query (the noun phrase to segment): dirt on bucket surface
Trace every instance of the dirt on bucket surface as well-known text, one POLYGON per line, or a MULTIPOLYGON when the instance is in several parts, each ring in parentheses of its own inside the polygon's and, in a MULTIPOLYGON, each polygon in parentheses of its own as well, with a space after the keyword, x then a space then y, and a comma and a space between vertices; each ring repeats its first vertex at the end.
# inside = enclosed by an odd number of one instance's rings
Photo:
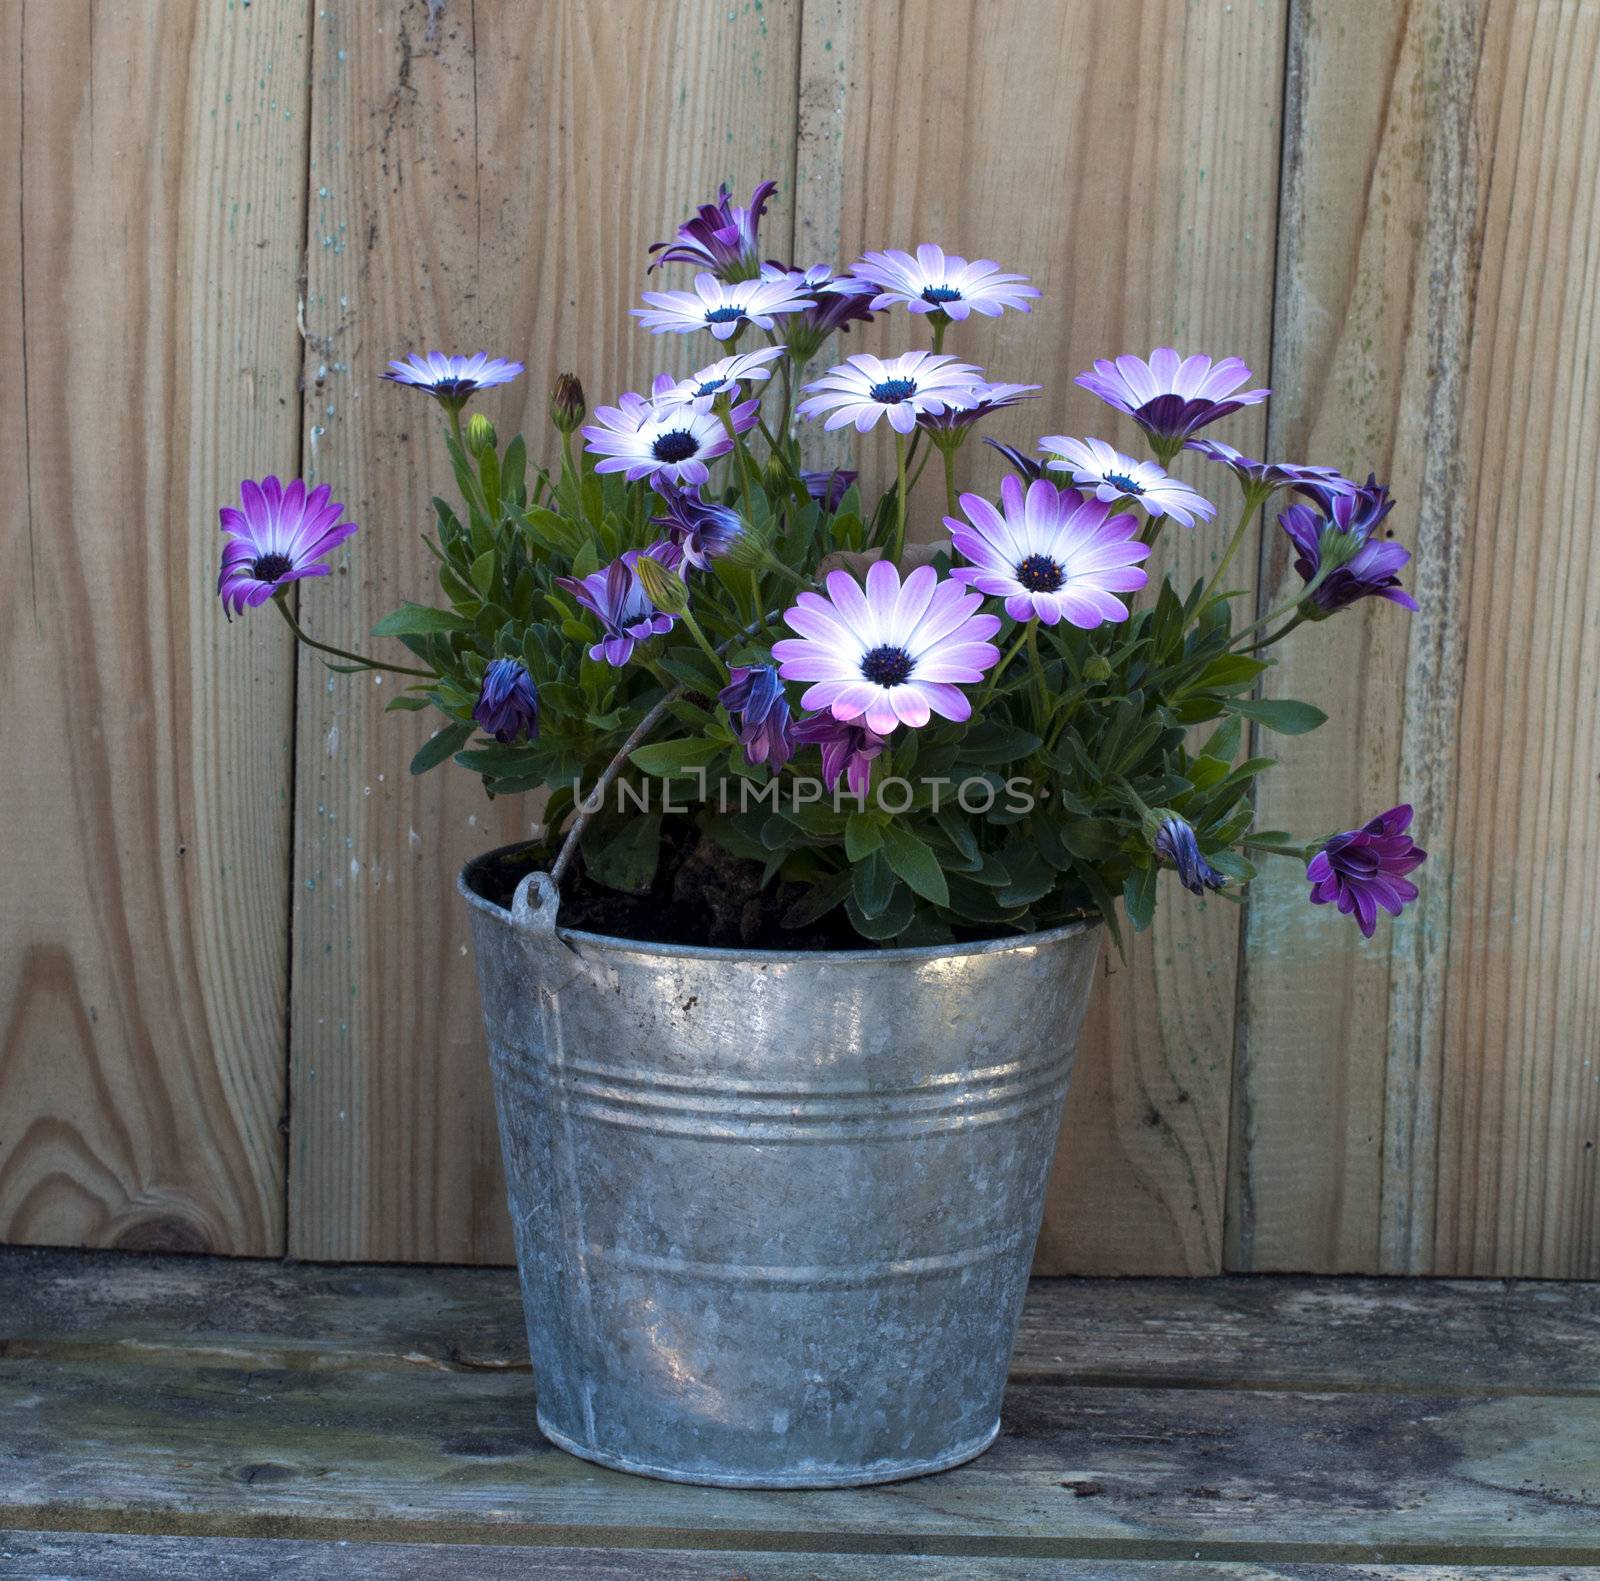
MULTIPOLYGON (((784 928, 781 918, 808 893, 808 886, 777 881, 762 889, 762 864, 732 855, 697 830, 689 818, 672 818, 663 822, 658 869, 647 891, 629 895, 599 884, 586 873, 580 856, 563 881, 559 925, 576 930, 652 943, 776 950, 825 950, 873 948, 852 927, 842 907, 803 928, 784 928)), ((539 843, 491 854, 473 865, 467 881, 476 894, 508 909, 518 883, 530 871, 549 866, 554 853, 539 843)))

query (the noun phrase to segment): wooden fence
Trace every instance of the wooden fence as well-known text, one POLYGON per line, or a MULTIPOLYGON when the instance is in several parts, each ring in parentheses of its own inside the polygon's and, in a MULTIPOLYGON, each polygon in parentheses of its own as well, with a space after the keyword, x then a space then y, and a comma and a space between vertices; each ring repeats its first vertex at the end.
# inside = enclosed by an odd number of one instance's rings
MULTIPOLYGON (((0 0, 0 305, 8 368, 0 414, 4 496, 5 885, 0 897, 0 1239, 342 1259, 508 1260, 510 1246, 456 866, 527 824, 458 771, 408 779, 424 716, 381 716, 385 689, 299 662, 271 613, 225 625, 215 594, 218 504, 268 469, 329 481, 363 527, 333 578, 304 585, 304 620, 337 643, 431 581, 416 532, 446 476, 432 408, 376 379, 386 356, 430 346, 521 356, 530 374, 485 409, 542 441, 550 375, 571 367, 602 400, 643 380, 668 349, 632 321, 647 246, 718 183, 782 182, 769 250, 807 262, 928 239, 1026 271, 1045 291, 1036 313, 962 331, 959 349, 1000 376, 1048 386, 1006 436, 1117 429, 1070 377, 1097 356, 1164 343, 1244 356, 1276 393, 1224 430, 1242 448, 1375 471, 1393 485, 1423 613, 1364 607, 1304 634, 1278 676, 1335 715, 1266 781, 1267 822, 1333 830, 1407 797, 1431 856, 1420 906, 1369 943, 1277 874, 1241 909, 1178 896, 1125 970, 1108 965, 1079 1064, 1040 1257, 1045 1269, 1179 1273, 1279 1269, 1600 1275, 1600 894, 1600 539, 1600 7, 1592 0, 357 0, 353 0, 0 0)), ((1265 529, 1253 573, 1264 599, 1292 580, 1281 533, 1265 529)), ((1218 552, 1216 531, 1176 536, 1189 575, 1218 552)))

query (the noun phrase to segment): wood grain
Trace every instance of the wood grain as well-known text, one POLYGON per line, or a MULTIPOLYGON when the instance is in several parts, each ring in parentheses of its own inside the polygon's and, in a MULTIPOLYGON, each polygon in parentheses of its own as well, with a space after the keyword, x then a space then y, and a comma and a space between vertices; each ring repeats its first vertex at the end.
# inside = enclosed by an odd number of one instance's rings
MULTIPOLYGON (((986 431, 1030 451, 1039 433, 1101 434, 1132 450, 1138 433, 1070 381, 1097 357, 1169 343, 1268 363, 1284 10, 1278 3, 1201 8, 1158 0, 1064 6, 1049 0, 853 5, 847 0, 806 0, 801 69, 800 171, 802 264, 816 252, 850 261, 866 248, 934 240, 969 257, 990 256, 1030 276, 1045 294, 1031 312, 954 326, 945 347, 985 366, 993 378, 1044 385, 1039 401, 1001 414, 986 431), (1105 74, 1105 60, 1140 61, 1139 72, 1105 74)), ((1203 1273, 1220 1269, 1239 916, 1231 905, 1193 903, 1175 884, 1163 889, 1160 925, 1133 945, 1127 965, 1109 960, 1083 1035, 1038 1258, 1040 1272, 1203 1273)), ((1237 508, 1216 477, 1178 468, 1218 499, 1226 524, 1167 536, 1166 564, 1185 587, 1215 561, 1237 508)), ((892 353, 926 343, 922 324, 896 312, 852 333, 850 348, 892 353)), ((936 466, 913 498, 915 528, 924 539, 942 532, 943 494, 936 466)), ((962 480, 992 494, 1005 465, 975 440, 962 453, 962 480)), ((1226 435, 1247 449, 1261 441, 1260 416, 1241 413, 1226 435)), ((881 481, 892 469, 884 441, 865 447, 863 464, 881 481)))
MULTIPOLYGON (((1572 1283, 1262 1278, 1185 1280, 1034 1280, 1010 1368, 1013 1381, 1078 1385, 1365 1392, 1600 1395, 1600 1290, 1572 1283)), ((527 1371, 530 1363, 515 1274, 502 1269, 320 1266, 155 1257, 116 1258, 15 1250, 0 1253, 0 1284, 9 1296, 0 1324, 0 1358, 261 1370, 527 1371)))
MULTIPOLYGON (((281 1539, 195 1538, 61 1532, 0 1532, 0 1576, 12 1581, 209 1581, 220 1574, 232 1581, 477 1581, 524 1581, 535 1572, 541 1581, 950 1581, 950 1561, 941 1556, 760 1553, 745 1551, 699 1553, 654 1549, 638 1551, 540 1546, 534 1562, 527 1547, 338 1541, 312 1543, 281 1539)), ((1167 1561, 988 1559, 963 1559, 960 1581, 1477 1581, 1573 1581, 1573 1570, 1524 1566, 1318 1565, 1167 1561)))
POLYGON ((292 320, 305 178, 306 37, 304 7, 17 4, 1 7, 0 311, 10 367, 0 426, 6 497, 0 705, 8 726, 0 773, 8 858, 0 927, 0 1240, 266 1253, 281 1250, 291 693, 289 642, 267 615, 226 627, 215 589, 221 541, 216 514, 244 476, 294 471, 299 353, 292 320))
POLYGON ((602 1470, 552 1447, 535 1426, 533 1380, 511 1373, 271 1372, 0 1361, 8 1453, 0 1465, 0 1522, 17 1527, 98 1529, 200 1536, 356 1537, 393 1541, 495 1540, 600 1546, 939 1553, 988 1557, 1167 1557, 1342 1562, 1365 1559, 1600 1564, 1600 1403, 1592 1399, 1281 1393, 1023 1386, 1009 1390, 1000 1440, 979 1459, 947 1474, 884 1487, 819 1493, 698 1490, 602 1470))
MULTIPOLYGON (((304 595, 312 631, 347 645, 402 598, 431 596, 431 564, 416 535, 448 475, 433 403, 378 382, 385 358, 409 349, 491 350, 526 362, 526 379, 483 405, 506 436, 525 425, 535 457, 547 447, 546 399, 556 370, 577 370, 595 404, 704 349, 644 333, 627 314, 643 285, 648 243, 661 238, 724 178, 747 195, 762 174, 792 168, 798 11, 792 3, 712 7, 697 0, 480 4, 366 1, 317 10, 307 308, 310 471, 333 483, 368 529, 352 544, 347 573, 304 595)), ((301 1256, 510 1261, 512 1252, 465 915, 452 886, 465 858, 528 831, 532 804, 487 804, 477 783, 453 768, 411 781, 406 766, 432 726, 423 715, 379 716, 385 692, 301 667, 294 974, 291 1248, 301 1256)))
MULTIPOLYGON (((1390 524, 1416 556, 1407 578, 1425 608, 1416 617, 1376 602, 1302 634, 1273 688, 1319 702, 1339 724, 1305 741, 1262 799, 1265 822, 1315 832, 1349 827, 1402 799, 1417 805, 1417 839, 1432 853, 1416 910, 1365 945, 1351 926, 1303 905, 1303 880, 1287 869, 1254 896, 1238 1083, 1229 1266, 1436 1273, 1600 1273, 1594 1050, 1600 1017, 1594 911, 1600 807, 1595 771, 1600 636, 1591 617, 1600 581, 1589 523, 1600 477, 1593 437, 1600 392, 1595 350, 1600 253, 1600 14, 1579 4, 1308 4, 1294 12, 1272 415, 1273 449, 1390 479, 1400 502, 1390 524)), ((1268 541, 1264 581, 1276 593, 1292 578, 1280 543, 1268 541)))

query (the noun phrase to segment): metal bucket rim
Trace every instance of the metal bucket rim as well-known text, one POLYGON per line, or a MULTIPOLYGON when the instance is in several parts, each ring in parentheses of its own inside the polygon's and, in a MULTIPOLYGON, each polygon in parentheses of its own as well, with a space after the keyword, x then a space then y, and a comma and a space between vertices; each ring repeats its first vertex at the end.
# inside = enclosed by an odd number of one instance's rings
MULTIPOLYGON (((1089 917, 1051 929, 964 944, 845 950, 767 950, 732 947, 669 944, 594 933, 557 926, 556 936, 567 943, 601 948, 614 953, 633 953, 662 958, 736 962, 762 965, 794 965, 806 963, 842 965, 890 962, 912 963, 987 955, 1054 944, 1105 926, 1102 918, 1089 917)), ((457 876, 456 888, 467 904, 511 929, 515 927, 511 910, 477 893, 468 883, 468 874, 479 864, 507 852, 526 849, 529 843, 523 839, 485 851, 466 862, 457 876)))

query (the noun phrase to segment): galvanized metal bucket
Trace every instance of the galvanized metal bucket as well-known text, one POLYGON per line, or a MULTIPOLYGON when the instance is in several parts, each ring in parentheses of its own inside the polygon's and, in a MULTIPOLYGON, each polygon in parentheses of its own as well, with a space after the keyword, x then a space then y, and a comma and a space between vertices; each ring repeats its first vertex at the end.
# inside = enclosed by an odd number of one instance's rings
POLYGON ((945 1469, 980 1454, 993 1441, 1078 1036, 1100 947, 1100 928, 1089 924, 958 948, 786 953, 653 945, 556 928, 556 892, 542 872, 522 880, 510 911, 474 892, 470 864, 459 880, 473 926, 542 1431, 563 1449, 606 1466, 667 1479, 734 1487, 830 1487, 896 1480, 945 1469))

